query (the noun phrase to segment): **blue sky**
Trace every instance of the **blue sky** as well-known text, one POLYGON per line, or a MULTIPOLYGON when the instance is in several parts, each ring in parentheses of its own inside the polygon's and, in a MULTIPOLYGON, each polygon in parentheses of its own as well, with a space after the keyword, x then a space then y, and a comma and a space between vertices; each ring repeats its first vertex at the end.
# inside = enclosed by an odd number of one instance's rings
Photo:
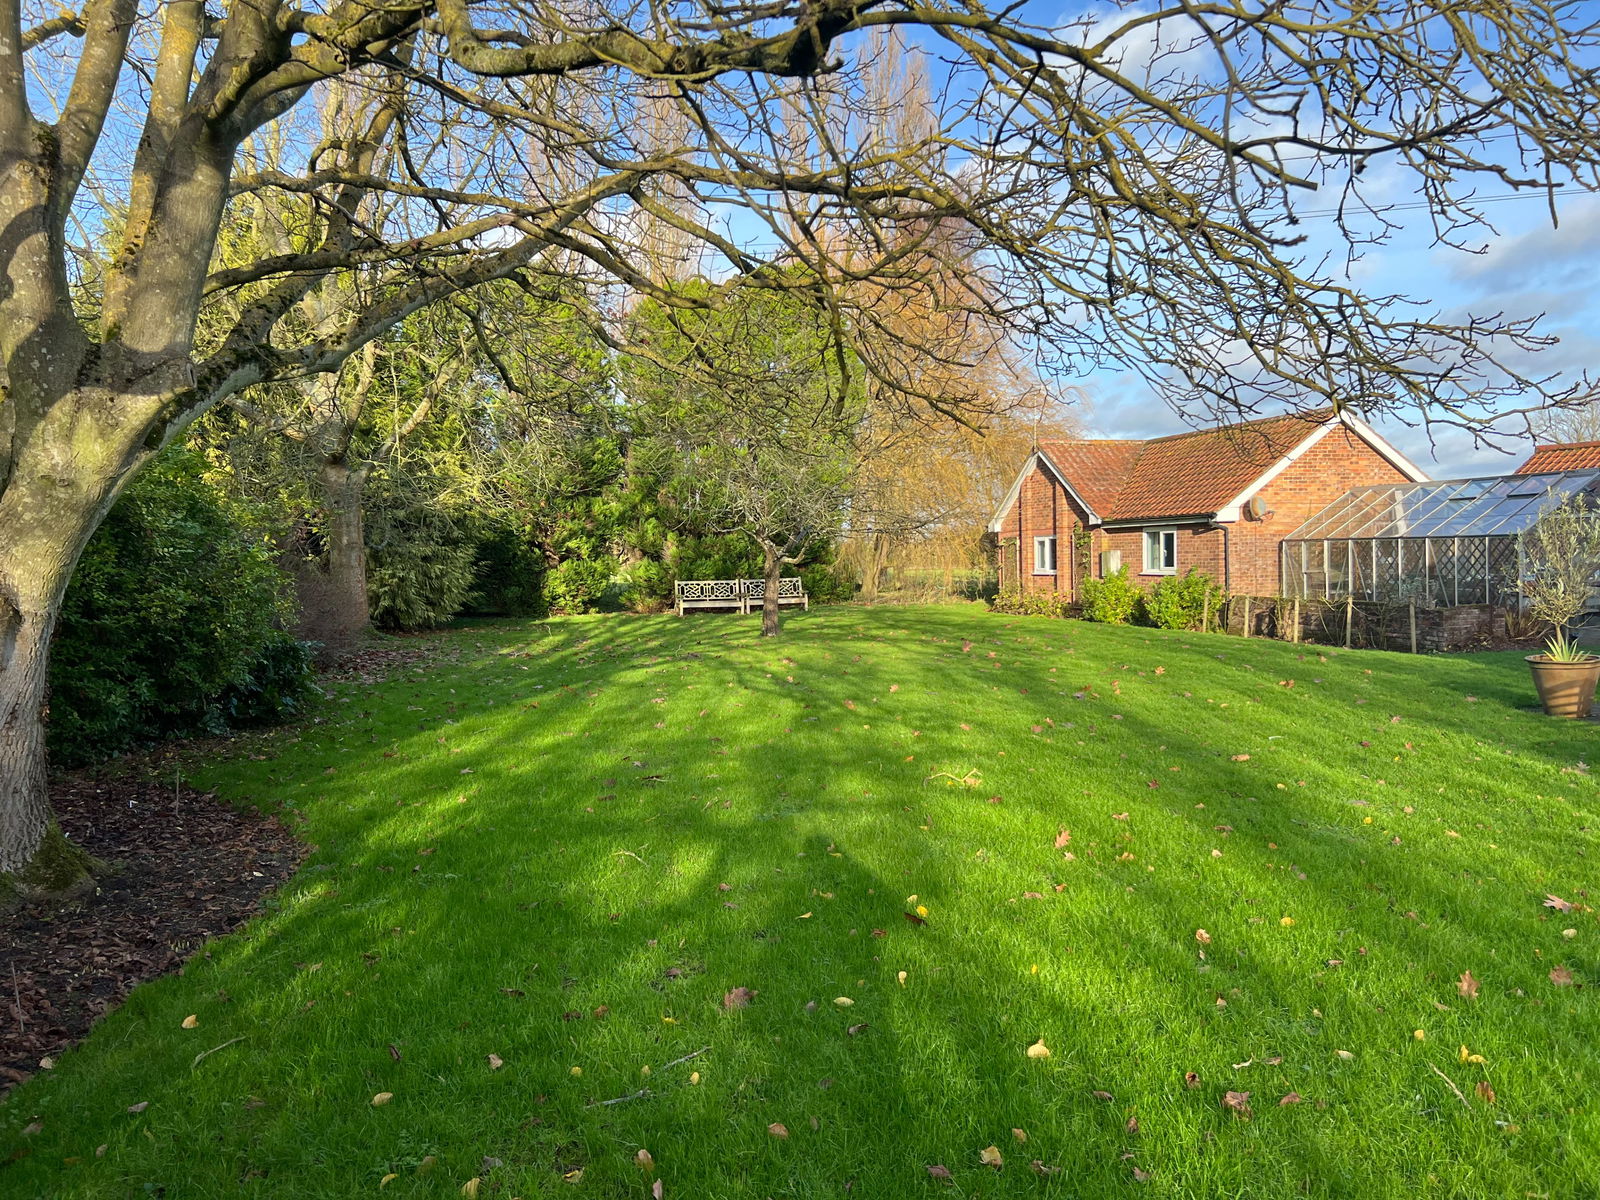
MULTIPOLYGON (((1559 344, 1518 362, 1538 374, 1561 372, 1574 375, 1600 367, 1600 292, 1594 285, 1600 278, 1600 198, 1575 194, 1558 203, 1559 228, 1553 228, 1544 198, 1532 196, 1484 204, 1484 213, 1496 225, 1479 238, 1480 254, 1435 245, 1427 222, 1410 219, 1388 246, 1369 248, 1352 273, 1354 280, 1371 293, 1403 293, 1419 300, 1419 312, 1504 314, 1508 317, 1545 315, 1540 328, 1559 339, 1559 344)), ((1531 438, 1510 436, 1500 439, 1502 450, 1476 445, 1467 433, 1437 428, 1432 433, 1395 418, 1373 422, 1393 442, 1434 478, 1509 472, 1532 448, 1531 438)), ((1191 427, 1132 376, 1108 373, 1082 380, 1087 403, 1081 412, 1093 434, 1116 437, 1144 437, 1179 432, 1191 427)), ((1397 192, 1390 201, 1404 204, 1409 197, 1397 192)), ((1398 212, 1395 216, 1426 217, 1425 213, 1398 212)), ((1505 193, 1484 189, 1485 196, 1505 193)))

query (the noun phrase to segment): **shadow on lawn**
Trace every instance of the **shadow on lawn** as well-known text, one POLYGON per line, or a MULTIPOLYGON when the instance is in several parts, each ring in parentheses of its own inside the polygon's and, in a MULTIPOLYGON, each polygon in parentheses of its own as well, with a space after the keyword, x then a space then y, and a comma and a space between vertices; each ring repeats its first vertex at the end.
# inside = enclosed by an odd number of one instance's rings
MULTIPOLYGON (((1131 762, 1122 790, 1104 789, 1104 827, 1076 829, 1080 858, 1067 865, 1050 843, 1096 752, 1038 738, 1033 764, 1055 775, 1035 789, 1025 786, 1020 755, 1002 805, 968 789, 929 789, 914 802, 879 781, 892 755, 835 731, 845 701, 862 704, 919 669, 948 692, 1028 683, 1017 705, 1079 719, 1101 702, 1071 701, 1075 686, 1116 669, 1099 662, 1051 680, 1041 659, 1020 673, 985 656, 1011 649, 1012 622, 984 646, 960 650, 970 620, 918 617, 923 633, 884 633, 898 613, 837 619, 826 632, 850 673, 787 684, 779 673, 740 671, 752 704, 828 717, 718 763, 721 789, 625 775, 616 737, 600 753, 562 735, 611 718, 586 689, 639 690, 641 754, 655 741, 718 735, 691 717, 692 733, 651 729, 650 697, 688 653, 713 667, 724 648, 781 662, 791 648, 703 621, 574 624, 538 642, 539 670, 567 676, 568 699, 593 700, 596 710, 532 709, 526 721, 457 729, 479 767, 469 781, 437 750, 437 704, 400 735, 355 714, 342 728, 352 740, 389 734, 389 753, 357 774, 333 775, 318 787, 320 852, 250 936, 223 941, 178 981, 142 993, 92 1041, 94 1081, 70 1057, 52 1082, 77 1109, 78 1139, 112 1148, 105 1160, 88 1160, 81 1192, 156 1183, 194 1142, 195 1195, 249 1183, 256 1194, 349 1195, 401 1173, 389 1194, 445 1194, 487 1168, 488 1194, 545 1194, 580 1167, 592 1194, 642 1192, 633 1152, 653 1153, 672 1196, 921 1195, 932 1163, 988 1195, 1117 1194, 1148 1170, 1166 1194, 1357 1194, 1374 1164, 1351 1160, 1348 1141, 1311 1133, 1295 1111, 1272 1108, 1279 1088, 1325 1101, 1341 1135, 1371 1119, 1370 1078, 1338 1074, 1329 1026, 1368 1036, 1413 1022, 1407 1006, 1450 995, 1450 979, 1421 973, 1408 993, 1394 964, 1474 959, 1527 931, 1519 909, 1460 877, 1448 855, 1422 862, 1357 833, 1346 797, 1264 791, 1259 773, 1175 722, 1131 718, 1117 732, 1183 763, 1182 785, 1145 790, 1131 762), (204 1008, 201 1026, 218 1042, 244 1040, 198 1065, 192 1041, 174 1044, 170 1007, 222 988, 232 997, 204 1008), (1304 869, 1298 931, 1279 928, 1261 895, 1282 894, 1289 861, 1304 869), (850 662, 852 640, 889 636, 900 657, 892 668, 850 662), (1221 917, 1209 958, 1175 922, 1209 907, 1221 917), (1161 871, 1115 862, 1124 830, 1156 845, 1161 871), (1256 1082, 1257 1122, 1237 1122, 1221 1105, 1221 1092, 1256 1082), (1267 1077, 1234 1071, 1224 1052, 1287 1059, 1267 1077), (973 840, 933 841, 921 824, 971 823, 973 840), (997 914, 980 928, 947 916, 980 898, 997 914), (1011 1164, 1001 1175, 975 1166, 992 1142, 1011 1164), (925 926, 904 919, 912 892, 932 910, 925 926), (1393 993, 1376 995, 1350 977, 1369 972, 1393 993), (422 778, 431 794, 418 812, 405 798, 422 778), (1036 1156, 1063 1173, 1039 1179, 1025 1168, 1036 1156), (1044 1036, 1053 1056, 1028 1060, 1024 1047, 1044 1036), (748 1007, 726 1007, 731 989, 756 991, 748 1007), (130 1095, 150 1103, 136 1122, 124 1116, 130 1095), (1188 1089, 1180 1074, 1190 1060, 1202 1086, 1188 1089)), ((1465 1121, 1448 1095, 1394 1103, 1449 1155, 1465 1121)), ((66 1114, 47 1114, 28 1179, 68 1178, 39 1164, 85 1153, 54 1138, 66 1114)), ((485 690, 519 659, 488 657, 464 668, 485 690)), ((1455 664, 1441 674, 1495 697, 1495 675, 1455 664)), ((1421 1187, 1427 1156, 1384 1167, 1421 1187)), ((1469 786, 1468 764, 1440 764, 1447 787, 1469 786)), ((1417 681, 1435 659, 1390 665, 1417 681)), ((1228 677, 1241 703, 1263 680, 1228 677)), ((1289 662, 1287 649, 1250 650, 1260 663, 1289 662)), ((1405 1077, 1434 1088, 1423 1059, 1405 1077)), ((1529 965, 1499 987, 1537 983, 1529 965)), ((805 636, 807 617, 789 617, 791 636, 805 636)))

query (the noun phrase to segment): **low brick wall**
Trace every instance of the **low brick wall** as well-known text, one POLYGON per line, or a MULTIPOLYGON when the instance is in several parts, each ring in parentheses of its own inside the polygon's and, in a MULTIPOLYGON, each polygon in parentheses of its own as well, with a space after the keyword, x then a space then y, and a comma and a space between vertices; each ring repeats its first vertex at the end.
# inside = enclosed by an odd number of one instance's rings
MULTIPOLYGON (((1537 638, 1513 638, 1507 622, 1507 608, 1499 605, 1478 604, 1449 607, 1415 607, 1415 649, 1419 652, 1437 652, 1520 648, 1536 645, 1537 638)), ((1408 603, 1356 601, 1348 608, 1349 640, 1351 647, 1403 651, 1412 650, 1412 608, 1408 603)), ((1212 627, 1238 636, 1253 636, 1295 641, 1296 602, 1280 598, 1235 596, 1227 607, 1224 619, 1212 627)), ((1301 600, 1298 605, 1299 641, 1334 646, 1346 645, 1347 608, 1344 601, 1301 600)))

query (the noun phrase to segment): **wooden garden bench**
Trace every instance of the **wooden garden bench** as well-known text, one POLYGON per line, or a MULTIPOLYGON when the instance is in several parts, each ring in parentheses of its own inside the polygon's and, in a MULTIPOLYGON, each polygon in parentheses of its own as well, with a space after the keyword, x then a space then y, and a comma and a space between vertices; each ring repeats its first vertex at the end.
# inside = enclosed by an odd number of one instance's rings
MULTIPOLYGON (((735 579, 731 580, 679 580, 675 586, 675 609, 680 618, 690 609, 717 609, 747 613, 762 609, 765 596, 765 581, 761 579, 735 579)), ((779 580, 778 599, 780 607, 800 606, 809 610, 809 598, 804 589, 802 580, 797 577, 786 577, 779 580)))

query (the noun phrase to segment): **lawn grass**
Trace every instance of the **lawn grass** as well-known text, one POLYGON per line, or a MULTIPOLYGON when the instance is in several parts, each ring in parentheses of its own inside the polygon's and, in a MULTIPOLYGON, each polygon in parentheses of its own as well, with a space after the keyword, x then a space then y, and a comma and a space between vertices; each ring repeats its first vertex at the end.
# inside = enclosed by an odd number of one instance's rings
POLYGON ((756 637, 756 617, 599 617, 453 631, 439 664, 377 686, 343 685, 311 723, 196 770, 196 782, 292 816, 316 851, 265 916, 148 987, 0 1108, 0 1188, 5 1197, 456 1197, 575 1197, 682 1197, 1592 1197, 1600 1195, 1600 924, 1585 903, 1596 887, 1594 725, 1543 718, 1518 655, 1415 657, 1001 616, 959 608, 825 610, 789 617, 779 642, 756 637), (1249 1092, 1250 1119, 1224 1105, 1226 1092, 1249 1092), (1482 983, 1474 1000, 1457 988, 1464 970, 1482 983), (1569 914, 1544 906, 1548 892, 1579 905, 1569 914))

